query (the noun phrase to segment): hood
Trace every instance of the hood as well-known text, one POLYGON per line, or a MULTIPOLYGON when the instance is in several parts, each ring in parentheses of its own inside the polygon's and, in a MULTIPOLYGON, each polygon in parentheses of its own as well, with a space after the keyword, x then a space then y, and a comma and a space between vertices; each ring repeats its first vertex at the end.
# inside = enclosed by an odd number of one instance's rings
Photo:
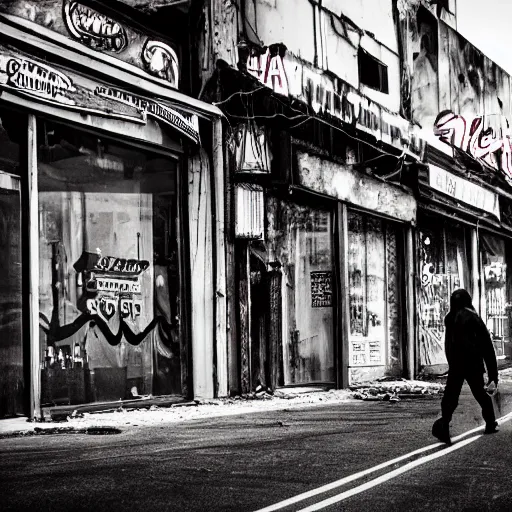
POLYGON ((456 289, 452 294, 450 300, 450 312, 455 313, 465 308, 469 308, 473 309, 472 300, 471 295, 464 289, 456 289))

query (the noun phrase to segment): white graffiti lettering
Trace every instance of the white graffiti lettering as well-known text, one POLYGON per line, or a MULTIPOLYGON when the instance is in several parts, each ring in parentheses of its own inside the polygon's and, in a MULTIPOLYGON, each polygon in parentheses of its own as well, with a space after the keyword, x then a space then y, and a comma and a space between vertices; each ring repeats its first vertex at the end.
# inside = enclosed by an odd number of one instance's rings
POLYGON ((270 49, 267 49, 265 54, 249 56, 247 63, 247 71, 264 85, 270 88, 275 92, 287 96, 289 95, 288 82, 282 58, 280 55, 271 55, 270 49))
POLYGON ((49 67, 31 60, 19 57, 11 57, 6 64, 7 85, 26 91, 38 96, 50 99, 54 99, 58 98, 60 102, 67 103, 74 103, 69 98, 65 97, 65 93, 75 91, 71 79, 62 73, 49 67))
POLYGON ((100 278, 98 277, 96 281, 96 291, 104 291, 130 293, 134 293, 141 294, 141 285, 139 281, 134 281, 124 280, 105 278, 100 278))
POLYGON ((124 28, 114 20, 85 5, 74 1, 66 1, 64 8, 64 17, 66 25, 71 35, 84 44, 96 50, 106 50, 114 52, 120 52, 126 48, 128 39, 124 28))

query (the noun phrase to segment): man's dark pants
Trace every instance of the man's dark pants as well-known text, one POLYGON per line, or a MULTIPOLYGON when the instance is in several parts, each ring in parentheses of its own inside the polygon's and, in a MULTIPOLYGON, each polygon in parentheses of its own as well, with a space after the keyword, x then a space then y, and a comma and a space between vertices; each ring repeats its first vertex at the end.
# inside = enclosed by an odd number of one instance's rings
POLYGON ((483 374, 478 371, 466 371, 457 369, 449 371, 444 393, 441 404, 442 416, 447 424, 451 421, 453 413, 458 405, 458 401, 464 380, 466 380, 474 397, 481 407, 484 421, 488 424, 494 424, 495 418, 494 408, 491 397, 485 392, 483 374))

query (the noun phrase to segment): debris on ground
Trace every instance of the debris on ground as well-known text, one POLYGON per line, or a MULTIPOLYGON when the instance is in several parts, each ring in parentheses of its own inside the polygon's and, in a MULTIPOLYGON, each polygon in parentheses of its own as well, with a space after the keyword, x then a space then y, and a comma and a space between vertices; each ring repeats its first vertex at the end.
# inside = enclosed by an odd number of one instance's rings
POLYGON ((369 383, 363 383, 349 387, 353 392, 354 398, 362 400, 373 401, 384 401, 397 402, 403 399, 433 398, 437 397, 444 392, 445 385, 438 382, 430 382, 400 379, 396 380, 389 380, 389 378, 384 378, 375 382, 369 383))

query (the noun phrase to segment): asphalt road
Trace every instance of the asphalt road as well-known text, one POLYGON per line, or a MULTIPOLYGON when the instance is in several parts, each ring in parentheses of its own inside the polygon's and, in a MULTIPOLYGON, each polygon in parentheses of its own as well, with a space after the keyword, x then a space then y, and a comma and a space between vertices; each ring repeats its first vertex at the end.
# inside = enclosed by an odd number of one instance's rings
MULTIPOLYGON (((0 440, 0 510, 177 511, 256 511, 387 462, 411 452, 436 443, 429 430, 439 412, 440 400, 436 398, 391 403, 355 401, 341 404, 191 421, 162 427, 133 427, 117 435, 62 434, 0 440)), ((477 437, 482 431, 461 438, 452 448, 436 447, 392 464, 361 477, 287 506, 278 505, 276 510, 424 511, 502 511, 512 511, 512 425, 512 421, 503 424, 499 434, 477 437), (437 459, 430 460, 423 458, 433 454, 437 459), (331 498, 335 501, 330 504, 322 501, 331 498), (393 478, 393 472, 404 472, 393 478), (411 463, 419 466, 408 469, 411 463)), ((465 388, 452 423, 452 437, 482 425, 479 408, 465 388)), ((502 383, 502 415, 512 411, 512 385, 502 383)))

